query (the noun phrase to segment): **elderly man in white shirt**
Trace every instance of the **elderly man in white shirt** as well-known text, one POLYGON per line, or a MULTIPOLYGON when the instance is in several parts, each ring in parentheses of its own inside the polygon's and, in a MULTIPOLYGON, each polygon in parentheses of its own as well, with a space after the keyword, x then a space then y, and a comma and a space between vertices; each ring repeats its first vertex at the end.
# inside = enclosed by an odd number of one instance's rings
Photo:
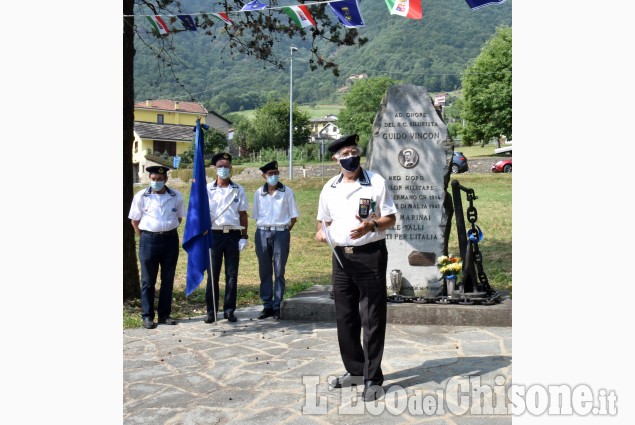
POLYGON ((328 148, 341 168, 341 173, 333 177, 324 185, 320 195, 318 207, 316 240, 328 242, 334 246, 334 254, 332 262, 332 280, 339 347, 346 373, 330 383, 330 388, 338 388, 364 384, 362 395, 365 401, 375 401, 384 379, 381 363, 384 348, 387 313, 386 277, 388 253, 385 241, 387 229, 394 225, 397 211, 393 198, 388 190, 386 180, 378 174, 361 167, 361 149, 358 145, 358 134, 344 136, 332 142, 328 148), (363 344, 359 338, 363 333, 363 344))
POLYGON ((279 182, 279 173, 277 161, 272 161, 259 168, 266 183, 255 191, 252 216, 256 221, 255 249, 259 262, 260 288, 260 296, 264 307, 258 319, 264 319, 272 316, 276 319, 280 319, 280 308, 285 289, 285 270, 290 250, 290 232, 296 223, 298 215, 294 192, 287 186, 279 182))

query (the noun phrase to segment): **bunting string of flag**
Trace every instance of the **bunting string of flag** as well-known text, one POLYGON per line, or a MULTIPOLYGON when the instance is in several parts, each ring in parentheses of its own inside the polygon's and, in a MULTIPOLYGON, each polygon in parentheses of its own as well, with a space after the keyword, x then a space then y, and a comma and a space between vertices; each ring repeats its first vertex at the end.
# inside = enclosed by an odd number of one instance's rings
MULTIPOLYGON (((192 13, 175 15, 124 15, 124 17, 146 17, 153 29, 161 35, 166 35, 170 33, 170 28, 164 18, 178 18, 183 28, 172 26, 172 30, 181 30, 197 31, 197 24, 194 17, 200 15, 210 15, 231 27, 233 23, 228 14, 259 12, 265 10, 279 10, 287 15, 294 24, 301 28, 316 26, 315 20, 311 14, 308 6, 323 4, 327 4, 342 25, 348 28, 364 27, 365 23, 360 11, 358 0, 330 0, 310 2, 296 5, 284 6, 267 6, 258 0, 254 0, 245 4, 240 10, 234 11, 192 13)), ((410 19, 419 20, 423 19, 423 11, 420 0, 385 0, 389 14, 400 16, 410 19)), ((467 4, 473 11, 491 5, 503 4, 507 0, 465 0, 467 4)))

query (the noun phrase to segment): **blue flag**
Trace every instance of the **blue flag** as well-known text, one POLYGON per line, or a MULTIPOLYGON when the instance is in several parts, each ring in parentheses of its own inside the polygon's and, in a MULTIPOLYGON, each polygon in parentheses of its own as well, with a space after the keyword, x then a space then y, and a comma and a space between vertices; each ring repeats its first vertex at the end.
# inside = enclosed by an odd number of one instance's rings
POLYGON ((195 141, 193 177, 185 226, 182 247, 188 254, 186 281, 186 296, 190 295, 200 284, 203 279, 205 271, 209 269, 210 264, 209 251, 212 245, 211 234, 211 222, 206 184, 206 178, 204 164, 204 137, 201 127, 205 129, 210 128, 206 125, 200 125, 200 119, 197 119, 195 128, 196 134, 195 141))
POLYGON ((359 7, 357 0, 345 0, 341 1, 329 3, 329 6, 338 18, 341 24, 347 27, 363 27, 365 26, 359 7))
POLYGON ((242 7, 241 11, 249 11, 265 9, 267 7, 266 5, 261 3, 257 0, 253 0, 247 4, 242 7))
POLYGON ((193 31, 197 31, 196 25, 191 15, 177 15, 180 20, 181 20, 184 27, 188 30, 193 31))
POLYGON ((489 5, 500 4, 504 3, 507 0, 466 0, 467 3, 469 7, 473 10, 475 10, 489 5))

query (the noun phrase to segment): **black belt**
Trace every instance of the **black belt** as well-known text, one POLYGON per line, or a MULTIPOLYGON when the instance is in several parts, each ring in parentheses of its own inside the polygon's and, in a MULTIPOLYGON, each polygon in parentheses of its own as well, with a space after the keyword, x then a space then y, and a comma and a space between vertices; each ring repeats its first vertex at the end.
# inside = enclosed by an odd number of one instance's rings
POLYGON ((383 246, 385 246, 385 239, 373 242, 364 245, 358 246, 337 246, 336 249, 338 251, 346 254, 359 253, 365 252, 365 253, 377 251, 379 249, 383 246))
POLYGON ((176 228, 171 230, 165 231, 154 232, 146 230, 141 230, 142 233, 144 233, 156 235, 166 235, 174 233, 177 233, 177 229, 176 228))

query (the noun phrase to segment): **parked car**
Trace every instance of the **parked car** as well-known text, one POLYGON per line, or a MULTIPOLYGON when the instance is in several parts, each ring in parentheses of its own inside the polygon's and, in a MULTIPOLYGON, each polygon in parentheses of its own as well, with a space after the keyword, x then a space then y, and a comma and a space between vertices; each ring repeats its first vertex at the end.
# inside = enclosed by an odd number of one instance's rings
POLYGON ((508 159, 501 160, 497 162, 492 165, 492 172, 498 172, 511 173, 512 171, 512 158, 508 159))
POLYGON ((451 170, 452 174, 467 172, 469 168, 467 158, 460 152, 455 151, 452 159, 451 170))

